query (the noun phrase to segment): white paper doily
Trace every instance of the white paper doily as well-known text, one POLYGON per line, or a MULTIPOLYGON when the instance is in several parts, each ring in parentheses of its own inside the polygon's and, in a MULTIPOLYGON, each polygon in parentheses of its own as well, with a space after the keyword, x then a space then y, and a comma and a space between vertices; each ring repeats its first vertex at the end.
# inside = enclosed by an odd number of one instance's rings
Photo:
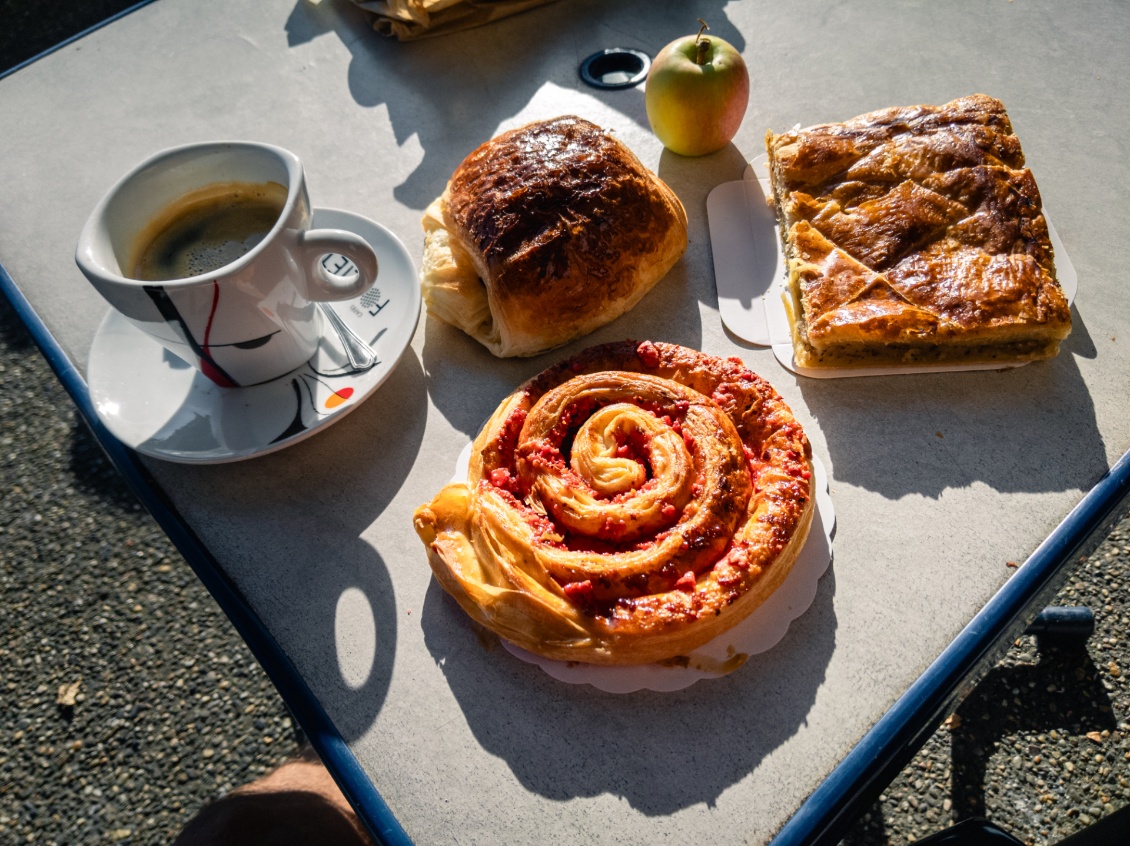
MULTIPOLYGON (((995 362, 976 364, 890 365, 868 368, 803 368, 794 361, 790 325, 785 306, 785 264, 775 214, 767 199, 771 194, 766 154, 762 154, 749 164, 742 180, 719 184, 711 191, 706 201, 720 317, 727 330, 749 343, 771 347, 779 363, 791 372, 811 378, 836 378, 914 373, 996 370, 1025 364, 995 362)), ((1077 273, 1045 209, 1044 214, 1054 252, 1057 278, 1070 306, 1079 288, 1077 273)))
MULTIPOLYGON (((633 666, 605 666, 551 660, 538 656, 502 639, 505 649, 519 659, 536 665, 555 679, 572 684, 589 684, 608 693, 629 693, 643 689, 666 692, 684 689, 701 679, 718 678, 738 669, 749 656, 767 651, 782 639, 791 623, 810 607, 816 595, 818 581, 832 561, 832 535, 835 523, 834 507, 829 493, 827 472, 822 462, 814 456, 812 461, 816 496, 815 509, 808 538, 785 582, 744 621, 687 656, 685 665, 652 664, 633 666)), ((469 443, 459 456, 454 481, 466 481, 471 448, 469 443)))

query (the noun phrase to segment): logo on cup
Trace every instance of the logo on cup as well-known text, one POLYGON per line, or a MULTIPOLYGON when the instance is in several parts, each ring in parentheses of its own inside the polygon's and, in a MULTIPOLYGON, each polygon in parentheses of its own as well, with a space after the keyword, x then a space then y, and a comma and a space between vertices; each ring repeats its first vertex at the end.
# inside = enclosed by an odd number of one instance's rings
POLYGON ((351 278, 360 272, 357 267, 348 257, 335 253, 329 253, 322 257, 321 263, 322 267, 329 273, 336 276, 344 278, 351 278))

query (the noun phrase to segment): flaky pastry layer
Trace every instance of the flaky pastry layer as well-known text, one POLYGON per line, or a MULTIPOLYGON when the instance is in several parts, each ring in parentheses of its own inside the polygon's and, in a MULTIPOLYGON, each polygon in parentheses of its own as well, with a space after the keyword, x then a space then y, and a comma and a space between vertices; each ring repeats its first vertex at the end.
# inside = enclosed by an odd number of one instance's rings
POLYGON ((775 390, 735 359, 722 359, 670 344, 623 342, 593 348, 542 373, 511 394, 499 407, 474 442, 468 482, 450 484, 413 515, 436 579, 477 622, 530 652, 554 659, 602 664, 636 664, 677 659, 704 644, 751 614, 786 578, 809 531, 814 507, 810 447, 802 429, 775 390))
POLYGON ((635 306, 681 257, 687 246, 686 214, 678 198, 617 138, 586 120, 570 116, 530 124, 504 133, 480 146, 457 167, 443 194, 425 211, 425 249, 421 278, 425 304, 431 314, 464 330, 498 356, 529 356, 557 347, 608 323, 635 306))
POLYGON ((808 367, 903 363, 1025 361, 1053 356, 1071 328, 1070 308, 1056 280, 1052 248, 1038 190, 1001 102, 981 94, 942 105, 885 109, 842 122, 766 136, 774 198, 785 248, 796 361, 808 367))

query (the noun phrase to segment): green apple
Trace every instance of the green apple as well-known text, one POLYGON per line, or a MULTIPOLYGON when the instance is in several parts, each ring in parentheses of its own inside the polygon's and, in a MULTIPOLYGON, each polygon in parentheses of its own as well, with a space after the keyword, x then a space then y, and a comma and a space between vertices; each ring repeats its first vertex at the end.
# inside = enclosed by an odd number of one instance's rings
POLYGON ((704 24, 698 34, 677 39, 663 48, 653 61, 646 80, 645 97, 646 112, 653 131, 669 150, 685 156, 697 156, 717 151, 727 145, 737 132, 747 107, 749 95, 749 79, 747 67, 739 52, 722 38, 703 36, 704 24))

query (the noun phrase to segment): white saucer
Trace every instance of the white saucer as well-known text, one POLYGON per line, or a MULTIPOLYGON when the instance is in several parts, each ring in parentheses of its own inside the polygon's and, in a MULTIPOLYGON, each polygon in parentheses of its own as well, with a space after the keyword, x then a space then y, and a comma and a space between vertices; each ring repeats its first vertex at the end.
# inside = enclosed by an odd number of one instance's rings
POLYGON ((276 451, 299 441, 344 417, 386 380, 409 345, 420 315, 421 297, 415 266, 405 247, 391 231, 367 218, 341 210, 315 209, 314 227, 350 230, 368 240, 379 258, 379 274, 375 286, 358 299, 329 304, 347 325, 373 348, 379 361, 365 372, 352 372, 340 340, 327 320, 318 350, 308 364, 276 380, 251 387, 222 388, 166 350, 112 309, 97 330, 90 353, 86 377, 98 419, 123 443, 145 455, 181 463, 220 463, 240 460, 276 451))

